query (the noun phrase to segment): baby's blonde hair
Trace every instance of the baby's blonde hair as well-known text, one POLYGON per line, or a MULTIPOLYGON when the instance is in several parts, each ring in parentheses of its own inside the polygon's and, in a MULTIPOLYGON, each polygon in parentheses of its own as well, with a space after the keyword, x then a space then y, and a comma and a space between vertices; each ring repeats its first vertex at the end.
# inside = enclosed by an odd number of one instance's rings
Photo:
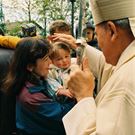
POLYGON ((56 42, 54 43, 53 44, 53 50, 50 56, 51 59, 57 58, 59 55, 59 51, 57 50, 62 49, 70 53, 71 53, 71 51, 69 45, 63 42, 56 42))

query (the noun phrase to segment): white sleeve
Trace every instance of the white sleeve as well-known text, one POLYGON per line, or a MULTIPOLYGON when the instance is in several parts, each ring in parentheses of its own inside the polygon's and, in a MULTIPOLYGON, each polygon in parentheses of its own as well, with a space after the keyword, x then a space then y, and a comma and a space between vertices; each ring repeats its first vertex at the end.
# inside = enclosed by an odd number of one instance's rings
POLYGON ((102 52, 99 50, 95 48, 88 45, 86 48, 86 55, 88 58, 89 62, 89 66, 95 77, 98 77, 101 73, 103 69, 106 62, 105 63, 105 58, 102 52))
POLYGON ((134 129, 135 121, 135 95, 130 91, 131 89, 128 90, 124 89, 116 89, 111 91, 108 95, 105 96, 101 103, 96 106, 93 98, 86 98, 77 103, 73 108, 63 119, 64 125, 66 132, 67 135, 135 135, 135 127, 134 129))
POLYGON ((83 135, 93 133, 93 130, 95 130, 96 124, 96 107, 94 99, 92 97, 88 97, 88 98, 83 99, 74 106, 71 111, 66 114, 63 119, 64 125, 66 132, 67 135, 83 135))

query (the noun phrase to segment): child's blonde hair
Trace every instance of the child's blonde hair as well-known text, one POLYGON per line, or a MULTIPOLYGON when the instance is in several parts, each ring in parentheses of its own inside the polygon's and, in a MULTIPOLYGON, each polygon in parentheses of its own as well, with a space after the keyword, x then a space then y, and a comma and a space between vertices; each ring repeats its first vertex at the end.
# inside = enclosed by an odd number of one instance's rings
POLYGON ((71 49, 70 49, 69 45, 63 42, 56 42, 54 43, 53 44, 53 50, 50 56, 51 59, 57 58, 59 55, 59 51, 57 50, 62 49, 70 53, 71 53, 71 49))

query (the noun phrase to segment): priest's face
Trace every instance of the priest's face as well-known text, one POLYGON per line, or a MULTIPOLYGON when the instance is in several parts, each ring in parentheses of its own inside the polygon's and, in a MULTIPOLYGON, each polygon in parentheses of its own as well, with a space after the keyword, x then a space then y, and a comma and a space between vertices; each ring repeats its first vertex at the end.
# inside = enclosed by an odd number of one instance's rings
POLYGON ((98 42, 98 44, 103 53, 105 57, 106 62, 113 65, 116 65, 117 60, 116 59, 116 51, 117 45, 116 47, 116 42, 117 41, 113 40, 114 35, 112 30, 110 26, 109 27, 108 23, 104 24, 100 24, 96 25, 95 30, 98 42))

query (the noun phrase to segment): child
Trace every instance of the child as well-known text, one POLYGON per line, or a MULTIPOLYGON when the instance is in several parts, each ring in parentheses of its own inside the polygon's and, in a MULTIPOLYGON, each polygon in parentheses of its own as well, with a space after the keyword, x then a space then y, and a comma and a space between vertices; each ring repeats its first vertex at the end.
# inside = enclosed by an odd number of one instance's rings
POLYGON ((83 35, 86 40, 87 44, 96 48, 99 49, 98 44, 96 38, 95 32, 95 28, 93 24, 91 23, 93 22, 88 22, 85 24, 85 28, 83 30, 83 35))
MULTIPOLYGON (((48 38, 50 42, 54 42, 53 38, 54 34, 59 33, 70 35, 71 35, 71 27, 69 23, 64 20, 56 20, 52 22, 49 27, 49 31, 50 35, 49 34, 48 38)), ((76 57, 76 53, 75 50, 71 49, 71 55, 72 57, 76 57)))
POLYGON ((65 135, 65 132, 62 121, 62 117, 73 107, 74 103, 72 102, 65 102, 62 104, 53 99, 52 95, 51 93, 55 90, 48 90, 48 89, 50 85, 47 78, 51 61, 49 57, 52 51, 52 47, 51 46, 47 40, 35 38, 25 38, 20 41, 19 41, 11 62, 9 71, 6 77, 4 82, 3 87, 6 93, 11 94, 15 94, 16 96, 16 122, 17 132, 22 135, 65 135))
POLYGON ((71 59, 70 53, 71 53, 70 49, 68 45, 62 42, 55 42, 53 45, 53 51, 51 55, 50 56, 50 57, 52 61, 52 63, 50 67, 49 73, 49 77, 54 79, 58 81, 63 87, 63 89, 59 89, 57 92, 57 95, 63 95, 67 96, 70 95, 68 90, 67 87, 67 81, 69 77, 69 74, 74 71, 78 69, 79 67, 76 63, 76 59, 74 58, 71 59))
POLYGON ((54 33, 60 33, 69 34, 70 36, 71 32, 71 28, 70 24, 63 20, 56 20, 52 22, 49 28, 50 35, 54 35, 54 33))

